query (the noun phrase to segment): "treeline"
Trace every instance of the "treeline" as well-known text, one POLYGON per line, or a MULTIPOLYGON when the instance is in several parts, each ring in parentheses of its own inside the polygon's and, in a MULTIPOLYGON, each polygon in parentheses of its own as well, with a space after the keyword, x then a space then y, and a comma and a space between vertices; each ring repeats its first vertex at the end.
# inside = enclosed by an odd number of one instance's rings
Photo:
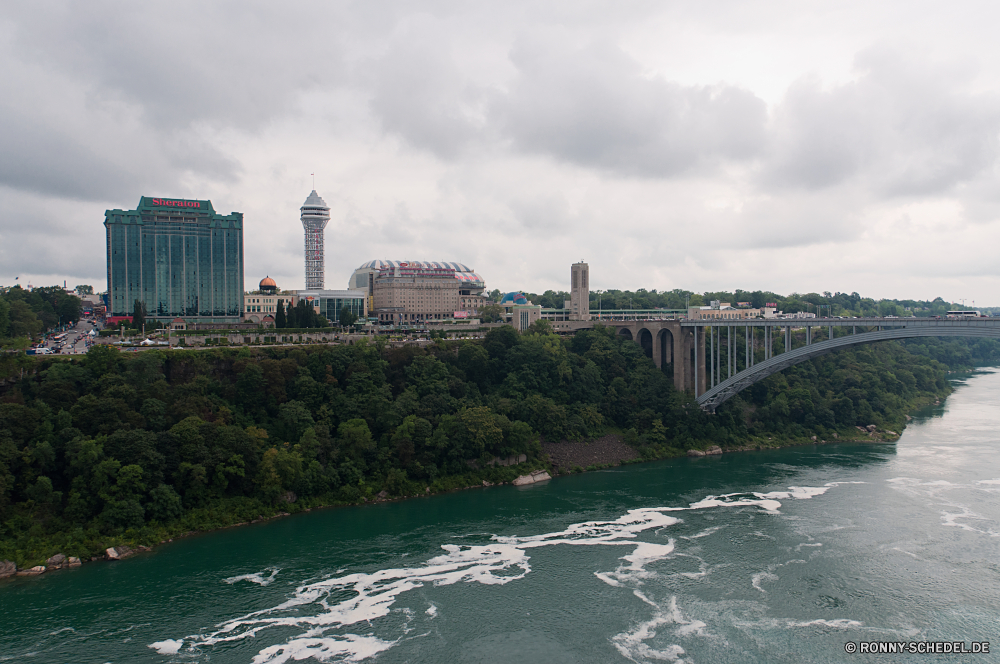
POLYGON ((0 393, 0 556, 24 566, 59 551, 83 557, 123 541, 148 544, 176 533, 221 526, 286 509, 370 500, 378 494, 405 496, 492 481, 508 481, 521 472, 544 464, 541 440, 581 440, 617 431, 647 458, 676 455, 693 446, 769 444, 812 436, 849 435, 857 424, 900 428, 906 408, 947 392, 943 364, 890 343, 834 354, 796 367, 750 388, 713 415, 706 414, 634 345, 601 328, 561 339, 540 325, 524 336, 507 327, 491 330, 482 342, 438 342, 428 348, 388 348, 381 342, 340 346, 122 353, 108 346, 95 346, 82 358, 27 358, 0 393), (494 458, 523 454, 529 461, 518 468, 490 466, 494 458))
MULTIPOLYGON (((663 291, 640 289, 634 291, 611 289, 590 291, 590 308, 602 311, 664 309, 684 310, 692 306, 708 306, 712 301, 727 302, 734 306, 744 301, 754 308, 761 308, 768 304, 775 304, 778 310, 788 313, 806 312, 821 315, 848 316, 943 316, 947 311, 972 309, 976 307, 946 301, 939 297, 931 300, 901 299, 878 299, 865 297, 855 292, 849 293, 831 292, 783 295, 769 291, 757 290, 753 291, 741 290, 698 293, 682 289, 663 291)), ((548 290, 540 294, 524 292, 528 300, 547 308, 562 308, 570 296, 568 292, 548 290)), ((491 300, 498 301, 502 295, 498 289, 490 293, 491 300)), ((997 311, 996 307, 979 308, 984 314, 997 311)))
POLYGON ((58 286, 35 288, 29 291, 18 286, 0 289, 0 347, 13 345, 26 346, 29 340, 61 324, 67 324, 78 321, 82 313, 82 301, 74 295, 68 294, 58 286))
POLYGON ((995 366, 1000 365, 1000 340, 985 338, 912 338, 901 342, 911 353, 936 360, 954 371, 968 370, 976 367, 995 366))
POLYGON ((329 323, 325 316, 316 313, 315 308, 302 298, 295 306, 290 306, 286 309, 283 302, 279 300, 275 317, 275 327, 279 329, 307 329, 328 327, 329 323))

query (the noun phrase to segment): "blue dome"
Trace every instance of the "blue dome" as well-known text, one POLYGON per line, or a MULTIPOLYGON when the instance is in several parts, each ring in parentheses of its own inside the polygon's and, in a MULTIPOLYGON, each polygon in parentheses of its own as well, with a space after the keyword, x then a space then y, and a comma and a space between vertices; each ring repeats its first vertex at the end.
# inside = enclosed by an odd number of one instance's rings
POLYGON ((503 296, 500 302, 501 305, 514 305, 512 304, 524 305, 528 304, 528 301, 522 292, 511 292, 503 296))

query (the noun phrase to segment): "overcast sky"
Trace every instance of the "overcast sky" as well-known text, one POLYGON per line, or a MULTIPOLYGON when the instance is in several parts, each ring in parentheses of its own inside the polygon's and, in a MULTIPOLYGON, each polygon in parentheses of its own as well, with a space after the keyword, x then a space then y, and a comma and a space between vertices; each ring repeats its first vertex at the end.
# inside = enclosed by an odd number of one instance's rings
POLYGON ((353 268, 373 258, 461 261, 475 268, 493 289, 567 289, 571 262, 589 261, 593 288, 858 292, 875 297, 967 299, 981 306, 1000 305, 1000 42, 996 37, 1000 6, 990 2, 736 2, 594 1, 235 2, 53 2, 34 0, 0 7, 0 284, 88 283, 106 289, 104 210, 135 208, 141 195, 211 199, 218 212, 243 211, 247 286, 270 274, 282 288, 303 288, 303 235, 298 211, 315 182, 332 211, 326 234, 326 287, 343 289, 353 268))

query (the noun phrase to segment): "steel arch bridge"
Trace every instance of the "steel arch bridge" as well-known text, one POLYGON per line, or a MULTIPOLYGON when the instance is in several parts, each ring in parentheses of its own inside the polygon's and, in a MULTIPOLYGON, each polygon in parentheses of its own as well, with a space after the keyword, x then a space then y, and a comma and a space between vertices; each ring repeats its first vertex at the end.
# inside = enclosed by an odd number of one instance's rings
POLYGON ((765 378, 796 364, 846 347, 889 340, 922 337, 959 337, 1000 338, 1000 318, 936 319, 905 318, 901 319, 872 318, 868 319, 808 319, 701 321, 683 320, 680 326, 700 328, 712 341, 707 342, 709 375, 703 388, 709 388, 695 397, 701 407, 712 412, 719 406, 744 389, 765 378), (791 344, 791 332, 793 328, 806 328, 806 345, 775 355, 770 354, 771 341, 775 328, 783 328, 787 349, 791 344), (733 342, 734 330, 744 326, 747 343, 746 353, 749 366, 735 373, 736 363, 735 346, 733 342), (763 327, 765 360, 754 363, 751 342, 751 328, 763 327), (829 329, 829 339, 822 341, 812 341, 812 328, 825 328, 829 329), (851 327, 853 333, 838 337, 832 333, 835 327, 851 327), (722 329, 726 329, 726 351, 722 350, 722 329), (724 361, 729 375, 722 380, 724 361), (876 329, 858 332, 859 327, 876 329))

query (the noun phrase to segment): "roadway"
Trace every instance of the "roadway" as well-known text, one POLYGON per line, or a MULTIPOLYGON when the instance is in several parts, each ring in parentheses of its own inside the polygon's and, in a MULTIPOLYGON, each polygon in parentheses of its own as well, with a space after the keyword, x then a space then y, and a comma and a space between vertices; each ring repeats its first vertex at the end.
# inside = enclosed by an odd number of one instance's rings
POLYGON ((91 344, 91 338, 88 333, 94 329, 100 329, 100 327, 93 325, 85 320, 81 319, 75 327, 68 328, 66 331, 67 336, 60 345, 54 341, 54 334, 48 337, 42 346, 51 350, 55 353, 66 355, 86 353, 91 344))

